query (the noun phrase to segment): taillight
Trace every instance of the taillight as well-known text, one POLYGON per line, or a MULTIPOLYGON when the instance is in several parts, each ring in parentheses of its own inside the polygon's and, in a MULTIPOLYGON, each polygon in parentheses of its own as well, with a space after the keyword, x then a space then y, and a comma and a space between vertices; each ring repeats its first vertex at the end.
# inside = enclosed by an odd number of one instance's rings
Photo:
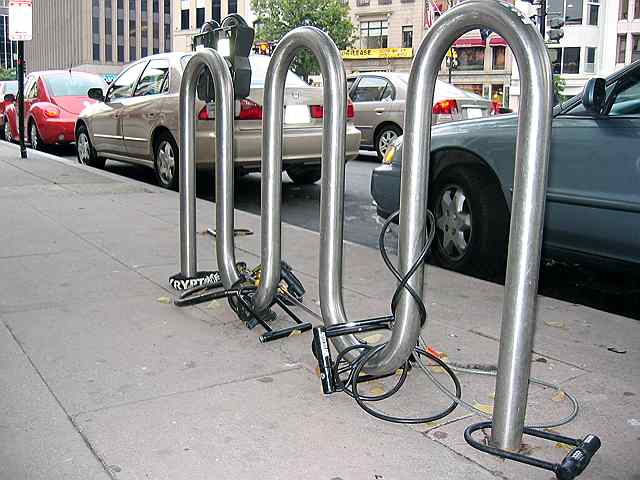
POLYGON ((240 120, 262 120, 262 107, 255 102, 251 100, 247 99, 241 99, 240 102, 240 111, 236 118, 240 120))
POLYGON ((54 118, 59 116, 60 112, 57 108, 53 107, 47 107, 43 109, 43 111, 44 115, 49 118, 54 118))
POLYGON ((352 102, 350 101, 349 100, 347 107, 347 118, 353 118, 354 116, 354 107, 352 102))
POLYGON ((209 112, 208 107, 206 104, 200 111, 197 116, 198 120, 213 120, 214 118, 210 116, 209 117, 209 112))
MULTIPOLYGON (((312 118, 323 118, 323 105, 310 105, 310 114, 312 118)), ((354 109, 353 104, 349 101, 346 112, 347 118, 354 118, 354 109)))
POLYGON ((310 112, 311 118, 320 119, 318 118, 323 118, 323 106, 321 105, 311 105, 310 108, 310 112))
POLYGON ((457 103, 455 99, 449 99, 447 100, 443 100, 437 103, 433 106, 432 113, 435 114, 458 114, 458 107, 457 103))

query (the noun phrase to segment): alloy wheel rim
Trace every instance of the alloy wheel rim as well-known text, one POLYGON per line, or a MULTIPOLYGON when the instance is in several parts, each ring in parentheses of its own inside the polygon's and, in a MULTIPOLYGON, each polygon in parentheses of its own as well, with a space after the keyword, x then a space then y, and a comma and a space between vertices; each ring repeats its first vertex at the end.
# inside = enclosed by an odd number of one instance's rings
POLYGON ((444 253, 453 261, 457 261, 463 258, 470 246, 472 231, 472 214, 468 199, 463 189, 457 185, 449 185, 443 189, 436 203, 436 215, 437 237, 439 245, 444 253))
POLYGON ((379 142, 379 149, 382 155, 386 154, 387 151, 391 145, 398 137, 397 133, 392 130, 387 130, 381 134, 379 142))
POLYGON ((158 153, 158 171, 161 181, 166 185, 170 185, 173 180, 175 172, 175 159, 173 149, 170 143, 164 140, 160 145, 158 153))
POLYGON ((33 149, 38 149, 38 144, 37 127, 32 122, 31 129, 30 141, 33 149))
POLYGON ((81 164, 87 165, 89 158, 89 142, 86 134, 82 133, 79 136, 77 144, 78 158, 81 164))

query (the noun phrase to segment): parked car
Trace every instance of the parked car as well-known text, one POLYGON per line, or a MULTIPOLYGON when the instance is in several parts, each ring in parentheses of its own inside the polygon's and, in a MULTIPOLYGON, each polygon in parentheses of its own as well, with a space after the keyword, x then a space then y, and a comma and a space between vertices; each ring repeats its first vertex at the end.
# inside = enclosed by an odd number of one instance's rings
MULTIPOLYGON (((24 109, 25 113, 26 141, 30 143, 33 149, 41 149, 48 145, 70 143, 75 142, 75 125, 78 114, 86 107, 96 102, 87 97, 87 91, 91 88, 103 88, 107 85, 100 76, 76 71, 43 71, 29 74, 25 80, 24 109)), ((6 109, 4 117, 4 131, 6 139, 18 141, 20 137, 17 115, 16 105, 12 102, 6 109)))
POLYGON ((1 81, 0 86, 0 137, 5 140, 4 129, 4 125, 5 113, 6 107, 12 103, 15 99, 17 91, 17 81, 1 81))
MULTIPOLYGON (((392 72, 370 72, 348 77, 350 99, 354 102, 355 117, 354 124, 362 133, 361 147, 375 150, 381 160, 388 148, 402 133, 409 73, 392 72)), ((437 81, 434 98, 433 123, 442 123, 466 119, 486 117, 492 114, 494 109, 491 101, 473 93, 465 91, 444 82, 437 81)))
MULTIPOLYGON (((179 92, 183 70, 193 53, 167 53, 145 58, 125 68, 109 87, 101 101, 85 110, 78 120, 76 127, 78 142, 78 158, 81 163, 102 167, 108 158, 145 165, 154 168, 158 184, 167 188, 176 188, 178 180, 179 92)), ((320 177, 323 113, 321 88, 311 87, 290 71, 286 83, 283 146, 284 169, 295 183, 307 184, 316 182, 320 177)), ((250 57, 252 73, 250 96, 240 101, 236 111, 235 132, 235 154, 238 173, 260 170, 262 139, 262 107, 265 77, 270 57, 255 55, 250 57)), ((198 100, 196 162, 199 167, 212 168, 214 160, 214 140, 213 105, 198 100)), ((346 142, 347 160, 357 156, 361 133, 349 121, 346 142)), ((353 116, 353 107, 349 104, 348 116, 353 116)))
MULTIPOLYGON (((640 263, 640 114, 640 60, 605 79, 598 93, 596 82, 588 83, 585 92, 554 108, 544 235, 544 253, 548 257, 617 269, 632 266, 637 270, 640 263), (603 98, 605 103, 594 106, 589 98, 603 98)), ((496 117, 435 126, 432 132, 429 192, 429 207, 436 217, 436 237, 432 252, 436 262, 451 269, 484 274, 503 268, 507 244, 513 182, 517 115, 504 115, 496 117)), ((400 175, 402 159, 402 138, 389 151, 388 163, 374 170, 371 181, 371 191, 381 217, 386 217, 399 208, 400 175)))

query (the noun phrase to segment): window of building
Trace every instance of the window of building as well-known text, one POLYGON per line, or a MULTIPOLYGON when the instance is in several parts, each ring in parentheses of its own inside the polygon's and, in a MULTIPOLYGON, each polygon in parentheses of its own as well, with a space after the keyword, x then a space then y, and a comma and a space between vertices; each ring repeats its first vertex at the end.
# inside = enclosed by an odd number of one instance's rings
POLYGON ((93 61, 100 61, 100 0, 92 0, 92 55, 93 61))
POLYGON ((622 35, 618 35, 617 44, 617 57, 616 62, 619 63, 625 63, 626 57, 626 34, 620 34, 622 35))
POLYGON ((387 80, 381 77, 363 76, 360 80, 351 96, 353 102, 373 102, 392 99, 394 93, 393 88, 387 80))
POLYGON ((483 95, 483 85, 481 84, 455 84, 454 86, 462 90, 474 93, 481 96, 483 95))
POLYGON ((548 0, 547 5, 547 21, 550 21, 552 18, 557 17, 564 19, 566 24, 582 24, 583 12, 583 0, 548 0))
POLYGON ((392 0, 378 0, 378 4, 381 5, 388 5, 392 4, 392 0))
POLYGON ((153 45, 152 43, 153 50, 153 54, 158 54, 160 50, 160 17, 159 6, 160 0, 153 0, 152 5, 152 12, 153 28, 152 37, 153 45))
POLYGON ((506 47, 504 46, 493 46, 492 49, 492 70, 505 70, 505 65, 506 47))
POLYGON ((619 20, 623 20, 628 18, 629 0, 620 0, 619 13, 619 20))
POLYGON ((212 0, 212 19, 218 22, 219 24, 221 21, 221 0, 212 0))
POLYGON ((140 0, 141 20, 140 28, 141 38, 141 57, 146 57, 148 54, 148 0, 140 0))
POLYGON ((136 0, 129 0, 129 61, 133 61, 137 59, 137 39, 136 35, 137 31, 137 23, 136 19, 137 13, 137 4, 136 0))
POLYGON ((384 19, 379 21, 368 21, 360 23, 360 38, 361 48, 387 48, 388 34, 388 22, 384 19))
POLYGON ((599 7, 600 0, 588 0, 587 4, 588 12, 588 25, 596 26, 598 25, 599 7))
POLYGON ((554 74, 575 74, 579 73, 580 65, 580 47, 567 47, 563 48, 550 48, 549 53, 552 66, 552 70, 554 74))
POLYGON ((112 47, 113 40, 112 29, 112 13, 111 2, 105 2, 105 16, 104 20, 105 38, 105 62, 113 62, 112 47))
POLYGON ((233 13, 237 13, 237 0, 229 0, 228 5, 228 12, 229 14, 233 13))
POLYGON ((640 0, 635 0, 634 15, 634 19, 640 19, 640 0))
POLYGON ((169 68, 169 61, 164 59, 162 60, 154 60, 149 63, 142 74, 137 84, 134 96, 156 95, 164 92, 168 89, 168 84, 167 80, 169 68))
POLYGON ((169 53, 172 49, 171 32, 171 0, 164 0, 164 51, 169 53))
POLYGON ((124 0, 117 0, 117 16, 116 27, 117 49, 117 62, 122 63, 124 62, 124 0))
POLYGON ((632 34, 631 39, 632 37, 631 56, 631 62, 635 62, 635 61, 640 59, 640 34, 632 34))
POLYGON ((458 70, 484 70, 484 61, 485 47, 464 47, 457 49, 458 55, 458 70))
POLYGON ((584 69, 584 73, 595 73, 596 48, 588 47, 586 49, 586 55, 584 69))
POLYGON ((409 26, 403 26, 402 29, 402 47, 405 48, 412 48, 413 38, 413 26, 411 25, 409 26))
POLYGON ((205 8, 201 7, 203 8, 196 8, 196 28, 201 28, 205 21, 205 8))
POLYGON ((369 6, 370 4, 370 0, 356 0, 356 6, 369 6))
POLYGON ((188 9, 186 10, 181 10, 181 29, 183 30, 187 30, 190 28, 189 25, 189 15, 190 13, 188 9))
POLYGON ((401 3, 413 3, 416 1, 414 0, 401 0, 401 3))
POLYGON ((504 106, 504 86, 501 84, 491 84, 491 101, 495 103, 500 106, 504 106))

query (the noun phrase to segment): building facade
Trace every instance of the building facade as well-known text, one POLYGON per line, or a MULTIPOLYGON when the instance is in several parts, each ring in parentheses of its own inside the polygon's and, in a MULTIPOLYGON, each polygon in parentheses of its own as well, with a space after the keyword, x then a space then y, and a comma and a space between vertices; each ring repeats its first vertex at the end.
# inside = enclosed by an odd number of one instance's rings
POLYGON ((0 68, 11 69, 16 68, 17 52, 17 42, 9 40, 8 9, 8 0, 0 0, 0 68))
MULTIPOLYGON (((430 25, 444 12, 458 1, 438 0, 344 0, 349 3, 351 20, 356 28, 357 36, 354 48, 343 52, 346 71, 351 73, 376 70, 409 72, 414 55, 430 25)), ((439 73, 439 79, 491 99, 501 104, 508 103, 511 74, 511 64, 510 53, 503 39, 491 32, 487 38, 483 38, 478 30, 467 33, 454 43, 452 53, 456 59, 450 73, 448 65, 445 61, 439 73)))
POLYGON ((48 69, 71 69, 103 74, 116 74, 124 64, 149 55, 172 50, 172 0, 65 0, 45 1, 33 1, 33 40, 25 43, 25 55, 28 71, 48 69))
POLYGON ((204 22, 213 19, 219 23, 223 19, 229 14, 234 13, 239 13, 251 26, 256 19, 251 10, 250 0, 174 0, 173 11, 174 24, 173 43, 175 51, 190 51, 192 48, 192 41, 194 34, 198 33, 204 22))

